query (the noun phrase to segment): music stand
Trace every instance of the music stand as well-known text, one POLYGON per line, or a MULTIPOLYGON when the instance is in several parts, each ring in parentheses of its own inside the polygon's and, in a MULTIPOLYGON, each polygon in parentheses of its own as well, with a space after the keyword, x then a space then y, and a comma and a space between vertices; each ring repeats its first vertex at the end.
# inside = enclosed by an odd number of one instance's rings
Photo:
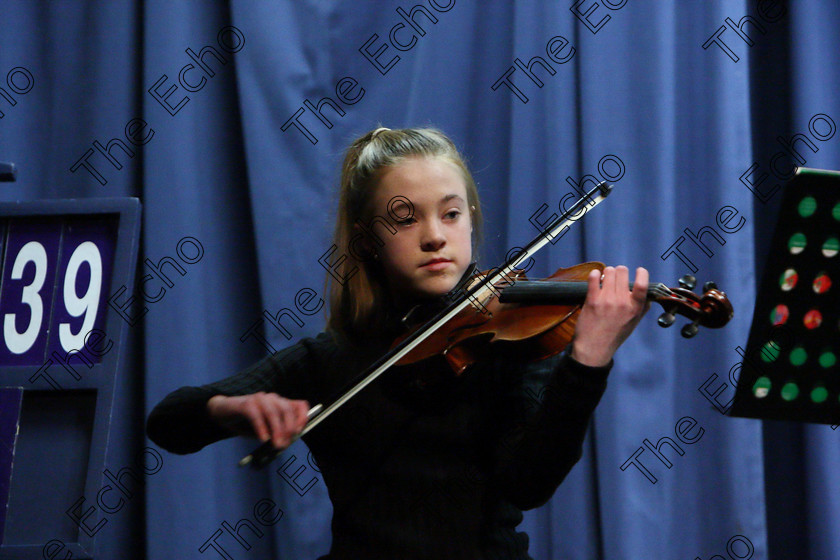
POLYGON ((785 187, 780 212, 759 288, 750 334, 730 416, 836 424, 840 422, 840 265, 840 172, 800 168, 785 187))

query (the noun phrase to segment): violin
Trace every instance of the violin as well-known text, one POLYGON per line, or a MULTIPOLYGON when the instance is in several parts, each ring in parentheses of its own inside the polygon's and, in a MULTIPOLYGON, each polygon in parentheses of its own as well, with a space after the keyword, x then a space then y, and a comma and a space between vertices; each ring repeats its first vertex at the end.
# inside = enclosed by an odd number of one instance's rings
MULTIPOLYGON (((604 270, 604 263, 589 262, 561 269, 545 280, 529 281, 516 265, 523 262, 607 196, 613 187, 603 181, 576 202, 521 251, 501 267, 473 276, 449 293, 452 303, 396 340, 389 352, 357 377, 355 384, 327 407, 318 404, 309 409, 307 425, 291 442, 298 440, 393 365, 405 365, 442 354, 455 374, 460 375, 485 352, 489 343, 517 344, 517 354, 530 361, 538 361, 561 352, 572 340, 577 319, 588 290, 587 276, 592 269, 604 270)), ((692 320, 682 328, 682 335, 688 339, 697 334, 699 327, 721 328, 733 317, 733 309, 725 294, 711 282, 704 284, 702 297, 692 293, 696 280, 690 275, 679 280, 680 288, 669 288, 659 282, 648 287, 648 299, 662 305, 664 312, 657 321, 663 328, 672 325, 678 313, 692 320)), ((241 460, 238 465, 261 468, 282 453, 268 441, 241 460)), ((403 318, 403 323, 409 325, 417 306, 403 318)))
MULTIPOLYGON (((567 347, 573 337, 577 320, 588 290, 587 278, 592 269, 603 270, 605 265, 600 262, 587 262, 567 268, 561 268, 545 280, 529 281, 522 270, 517 270, 493 286, 498 290, 463 310, 397 361, 395 365, 407 365, 437 355, 444 357, 456 375, 460 375, 486 351, 486 345, 502 342, 516 344, 518 356, 527 361, 539 361, 557 354, 567 347)), ((699 327, 720 328, 726 325, 735 313, 724 291, 718 290, 715 282, 705 282, 702 297, 691 291, 696 286, 696 278, 687 274, 679 280, 680 288, 669 288, 660 282, 648 286, 647 299, 661 305, 664 311, 657 321, 661 327, 670 327, 679 314, 692 320, 681 329, 682 337, 691 338, 698 333, 699 327)), ((396 340, 392 348, 410 336, 410 332, 396 340)))

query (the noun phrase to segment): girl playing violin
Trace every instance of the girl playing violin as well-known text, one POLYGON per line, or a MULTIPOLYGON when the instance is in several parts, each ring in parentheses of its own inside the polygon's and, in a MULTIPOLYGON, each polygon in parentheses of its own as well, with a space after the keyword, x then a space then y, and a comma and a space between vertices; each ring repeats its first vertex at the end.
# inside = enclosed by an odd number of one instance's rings
MULTIPOLYGON (((586 299, 577 321, 573 343, 562 353, 536 363, 525 363, 512 352, 489 350, 460 376, 454 376, 444 358, 437 356, 411 365, 392 368, 304 437, 319 466, 333 506, 332 539, 328 560, 495 559, 528 559, 528 536, 515 531, 523 511, 546 503, 580 456, 588 421, 604 390, 614 354, 647 311, 648 271, 638 267, 632 292, 629 288, 628 269, 620 265, 590 272, 586 299)), ((273 354, 235 376, 200 387, 184 387, 168 395, 149 415, 148 436, 164 449, 177 453, 192 453, 215 441, 238 434, 250 434, 282 450, 306 425, 309 403, 326 401, 381 355, 405 329, 400 319, 413 309, 436 309, 467 276, 473 257, 473 240, 480 236, 481 210, 475 183, 454 144, 436 129, 376 129, 351 143, 343 163, 335 245, 347 249, 362 230, 358 224, 372 224, 353 250, 345 250, 344 275, 329 276, 330 311, 325 332, 273 354)))

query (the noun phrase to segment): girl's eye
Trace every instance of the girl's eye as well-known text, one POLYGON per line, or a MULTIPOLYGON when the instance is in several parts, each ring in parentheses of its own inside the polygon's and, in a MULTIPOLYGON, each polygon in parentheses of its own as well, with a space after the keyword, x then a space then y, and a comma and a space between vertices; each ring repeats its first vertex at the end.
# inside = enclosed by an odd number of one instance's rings
POLYGON ((397 219, 396 224, 401 226, 405 225, 409 225, 416 220, 412 217, 413 218, 407 218, 402 220, 398 220, 397 219))
POLYGON ((460 210, 453 210, 449 212, 445 215, 445 216, 451 219, 455 219, 456 218, 461 214, 460 210))

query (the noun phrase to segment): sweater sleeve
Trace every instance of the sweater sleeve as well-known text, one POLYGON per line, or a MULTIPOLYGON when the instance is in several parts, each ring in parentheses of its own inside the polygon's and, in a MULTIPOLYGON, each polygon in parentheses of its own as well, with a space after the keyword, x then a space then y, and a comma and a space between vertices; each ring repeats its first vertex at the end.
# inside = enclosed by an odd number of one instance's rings
POLYGON ((559 355, 527 366, 506 398, 501 401, 494 415, 502 425, 508 426, 496 443, 494 477, 505 499, 521 510, 536 508, 547 502, 571 469, 582 456, 582 445, 591 416, 605 389, 607 376, 613 365, 612 360, 607 366, 599 367, 586 366, 571 358, 568 350, 559 355))
POLYGON ((323 333, 314 339, 308 338, 263 359, 237 374, 219 381, 198 387, 181 387, 168 395, 154 407, 148 418, 146 427, 149 438, 162 448, 177 454, 193 453, 214 442, 236 435, 221 426, 210 417, 206 403, 215 395, 237 396, 261 392, 273 392, 290 399, 307 399, 310 403, 321 397, 323 364, 323 358, 335 347, 329 343, 329 335, 323 333))

